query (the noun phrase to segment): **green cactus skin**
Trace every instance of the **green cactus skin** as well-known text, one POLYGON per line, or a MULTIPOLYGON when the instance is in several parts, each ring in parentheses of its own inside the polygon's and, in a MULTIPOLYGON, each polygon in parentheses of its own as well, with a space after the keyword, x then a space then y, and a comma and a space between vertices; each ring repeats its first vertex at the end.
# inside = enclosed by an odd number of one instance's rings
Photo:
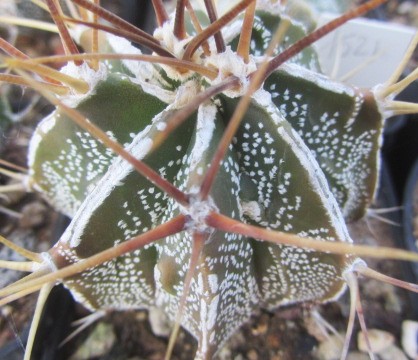
MULTIPOLYGON (((72 217, 88 194, 94 188, 95 184, 106 172, 114 156, 112 151, 79 128, 68 119, 60 119, 65 116, 58 110, 45 119, 36 130, 32 140, 32 147, 36 149, 29 160, 31 175, 37 191, 43 192, 57 209, 67 215, 72 217)), ((127 77, 112 74, 104 81, 99 82, 95 88, 95 94, 82 101, 77 107, 80 112, 92 120, 106 132, 121 143, 127 145, 132 141, 132 137, 144 129, 152 119, 154 115, 164 109, 165 104, 154 97, 143 92, 140 86, 133 84, 127 77), (104 101, 98 107, 97 98, 108 99, 112 97, 112 101, 104 101), (136 101, 141 98, 141 102, 136 101)))
POLYGON ((292 66, 284 66, 268 78, 263 87, 272 94, 274 103, 311 150, 326 176, 332 192, 336 198, 346 220, 351 221, 361 218, 372 201, 376 186, 379 167, 379 153, 384 119, 381 115, 378 104, 373 94, 369 91, 345 87, 317 75, 313 79, 311 73, 298 69, 292 69, 292 66))
MULTIPOLYGON (((289 64, 282 66, 272 74, 255 94, 223 162, 207 200, 201 201, 197 194, 218 144, 244 90, 228 91, 204 103, 155 151, 150 153, 154 138, 166 128, 171 116, 198 93, 212 84, 199 74, 176 75, 176 71, 167 67, 147 64, 142 68, 132 62, 103 62, 94 77, 89 93, 81 98, 71 96, 61 99, 93 122, 190 197, 190 206, 184 208, 139 174, 124 160, 112 153, 58 110, 43 120, 33 136, 29 157, 31 184, 58 210, 72 217, 72 222, 59 241, 49 252, 52 266, 60 268, 77 262, 153 228, 180 214, 188 215, 189 221, 184 231, 63 280, 77 300, 93 311, 100 309, 115 310, 161 308, 173 321, 176 317, 191 253, 193 233, 205 233, 208 238, 200 255, 180 323, 198 340, 197 358, 211 358, 234 332, 260 307, 270 310, 282 305, 307 301, 324 302, 338 298, 345 289, 343 274, 351 269, 357 258, 271 244, 239 235, 221 232, 205 226, 201 219, 212 209, 242 222, 325 241, 352 242, 346 228, 346 221, 360 218, 369 206, 376 188, 382 127, 385 120, 373 91, 362 91, 329 80, 321 74, 314 49, 307 48, 289 64)), ((206 64, 216 64, 221 72, 241 66, 244 73, 258 62, 281 18, 276 10, 268 14, 265 9, 256 14, 251 60, 245 65, 233 51, 242 19, 237 19, 225 28, 225 37, 231 44, 225 53, 198 60, 206 64), (219 67, 229 63, 229 69, 219 67)), ((125 40, 109 35, 104 41, 112 51, 138 52, 125 40)), ((303 25, 292 23, 287 41, 292 42, 304 36, 303 25)), ((158 30, 164 35, 168 27, 158 30)))
MULTIPOLYGON (((2 137, 6 134, 5 133, 13 121, 13 115, 10 108, 9 104, 5 95, 0 92, 0 133, 2 137)), ((3 140, 1 140, 0 143, 0 150, 2 149, 4 145, 3 140)))

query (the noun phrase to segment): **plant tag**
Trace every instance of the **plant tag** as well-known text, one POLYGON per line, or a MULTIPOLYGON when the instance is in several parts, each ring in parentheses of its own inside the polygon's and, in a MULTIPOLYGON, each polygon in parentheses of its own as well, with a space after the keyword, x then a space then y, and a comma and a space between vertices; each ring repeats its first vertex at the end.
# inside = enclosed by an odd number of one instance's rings
MULTIPOLYGON (((378 84, 386 82, 401 61, 409 44, 415 33, 416 29, 402 25, 386 23, 362 18, 350 21, 315 43, 323 72, 332 78, 360 87, 372 87, 378 84)), ((324 14, 319 17, 318 25, 320 26, 335 18, 333 14, 324 14)))

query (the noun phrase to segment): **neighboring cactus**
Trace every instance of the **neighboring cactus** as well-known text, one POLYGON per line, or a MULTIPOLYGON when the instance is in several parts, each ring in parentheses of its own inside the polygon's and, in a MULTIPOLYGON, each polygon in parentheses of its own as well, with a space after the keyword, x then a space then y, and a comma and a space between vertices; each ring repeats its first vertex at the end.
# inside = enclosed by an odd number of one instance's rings
MULTIPOLYGON (((184 31, 183 14, 186 2, 179 1, 177 15, 169 19, 162 10, 157 10, 160 26, 152 37, 119 22, 112 31, 120 37, 103 32, 93 40, 93 47, 107 54, 78 56, 74 44, 68 37, 56 1, 50 0, 48 4, 69 52, 68 63, 59 74, 47 71, 44 66, 26 59, 3 59, 21 75, 20 79, 41 92, 57 105, 57 109, 40 123, 33 136, 29 151, 29 183, 32 189, 41 192, 56 209, 72 217, 72 222, 56 245, 41 257, 39 275, 0 291, 2 296, 21 292, 27 286, 39 289, 43 283, 61 278, 77 300, 93 311, 100 309, 120 310, 159 307, 173 320, 178 320, 199 342, 196 358, 209 358, 257 308, 273 309, 281 305, 306 301, 324 302, 338 298, 345 289, 345 276, 361 263, 356 254, 418 259, 410 254, 369 250, 342 244, 352 242, 344 221, 361 218, 373 199, 379 170, 379 154, 383 124, 394 104, 382 89, 360 90, 328 79, 321 74, 314 49, 302 43, 307 39, 312 42, 320 35, 307 37, 302 22, 291 20, 281 5, 264 1, 256 11, 252 1, 242 1, 228 13, 232 22, 210 18, 213 25, 194 37, 184 31), (262 58, 277 30, 288 32, 284 43, 303 41, 294 47, 296 56, 279 47, 265 67, 262 58), (128 40, 137 41, 160 55, 143 56, 128 40), (35 71, 43 76, 45 82, 31 80, 20 69, 35 71), (52 98, 45 90, 45 83, 49 84, 61 95, 52 98), (223 26, 225 46, 217 31, 223 26), (218 33, 215 43, 207 38, 218 33), (246 7, 245 17, 237 16, 246 7)), ((111 22, 115 19, 87 0, 73 0, 78 6, 87 8, 111 22)), ((74 26, 73 30, 81 44, 87 43, 92 31, 74 26)), ((373 1, 350 14, 355 16, 380 2, 373 1)), ((93 22, 92 29, 101 27, 93 22)))
MULTIPOLYGON (((0 134, 4 134, 6 130, 11 124, 11 114, 8 103, 7 102, 5 98, 0 94, 0 134)), ((1 144, 0 147, 1 149, 1 144)))

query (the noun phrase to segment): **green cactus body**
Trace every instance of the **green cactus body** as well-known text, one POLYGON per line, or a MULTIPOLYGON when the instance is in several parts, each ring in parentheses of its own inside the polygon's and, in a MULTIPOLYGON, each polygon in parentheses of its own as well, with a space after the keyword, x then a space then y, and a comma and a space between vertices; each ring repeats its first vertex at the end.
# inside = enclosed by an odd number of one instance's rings
MULTIPOLYGON (((328 189, 326 179, 309 150, 274 105, 265 100, 267 93, 261 91, 245 116, 211 192, 209 203, 221 213, 241 221, 329 241, 350 241, 336 202, 328 189), (308 187, 303 193, 299 192, 307 183, 308 187)), ((280 305, 303 301, 336 299, 344 288, 342 273, 354 260, 344 257, 267 244, 250 238, 217 232, 213 232, 199 259, 198 271, 192 284, 183 322, 184 326, 199 339, 201 357, 213 354, 238 326, 247 320, 261 302, 265 308, 272 309, 280 305)), ((176 203, 138 174, 124 160, 116 158, 77 211, 71 224, 51 253, 52 261, 59 267, 76 262, 150 229, 184 211, 176 203)), ((191 233, 197 225, 191 220, 190 230, 170 237, 155 244, 101 265, 64 281, 77 298, 91 309, 119 309, 161 307, 171 318, 175 317, 191 252, 191 233)), ((172 134, 158 150, 147 156, 154 134, 164 128, 165 117, 157 114, 150 126, 138 134, 128 148, 139 158, 143 158, 164 177, 170 180, 180 189, 193 196, 201 182, 213 153, 236 104, 236 100, 224 96, 221 104, 202 105, 197 112, 197 118, 189 120, 172 134)), ((208 205, 197 200, 195 213, 208 205)))
MULTIPOLYGON (((29 161, 32 180, 37 191, 43 192, 46 196, 58 210, 72 217, 100 178, 105 174, 114 156, 112 151, 105 148, 105 146, 77 126, 57 110, 43 121, 35 132, 31 145, 32 149, 29 161)), ((143 130, 151 121, 154 115, 164 109, 165 105, 155 97, 144 93, 141 87, 133 83, 123 75, 110 74, 105 80, 101 81, 95 86, 94 95, 89 96, 77 105, 77 109, 119 142, 127 145, 132 141, 132 137, 143 130), (97 98, 107 99, 112 98, 117 101, 104 101, 98 105, 97 98)))
POLYGON ((273 102, 302 138, 314 155, 325 174, 332 192, 337 200, 346 220, 351 221, 362 217, 372 200, 376 186, 379 169, 379 153, 384 119, 380 112, 378 103, 371 91, 350 88, 323 78, 317 75, 313 78, 311 73, 292 66, 284 66, 269 77, 263 86, 272 94, 273 102))
MULTIPOLYGON (((281 67, 272 74, 255 94, 222 164, 207 200, 200 200, 198 191, 225 129, 246 87, 228 91, 205 102, 155 151, 150 152, 155 137, 165 129, 171 115, 188 103, 198 92, 232 74, 244 80, 256 67, 280 19, 276 10, 269 15, 265 9, 256 15, 251 60, 247 65, 228 46, 225 53, 203 57, 199 52, 194 61, 215 66, 221 75, 212 82, 200 75, 190 72, 183 74, 166 66, 140 65, 131 61, 103 62, 98 72, 94 73, 90 91, 80 99, 72 95, 63 100, 123 145, 138 159, 142 159, 163 177, 189 196, 190 206, 180 205, 139 174, 123 159, 114 155, 101 143, 69 120, 60 110, 56 110, 39 125, 32 140, 29 158, 31 182, 57 209, 72 217, 72 222, 59 241, 49 252, 50 266, 60 268, 79 261, 156 227, 179 214, 185 214, 189 219, 184 231, 73 276, 63 281, 78 300, 90 309, 145 309, 158 306, 172 319, 176 318, 190 257, 194 232, 206 234, 208 238, 200 255, 180 323, 199 341, 197 358, 209 358, 258 307, 273 309, 281 305, 306 301, 323 302, 338 298, 345 288, 343 273, 350 270, 358 258, 271 244, 240 235, 221 232, 206 225, 203 220, 209 211, 215 211, 242 222, 323 241, 351 242, 344 221, 362 217, 373 196, 377 180, 380 139, 384 119, 373 92, 364 92, 329 80, 320 74, 314 49, 308 47, 293 63, 281 67)), ((225 29, 233 50, 242 20, 237 19, 225 29)), ((292 42, 304 36, 301 25, 293 24, 288 41, 292 42)), ((107 49, 116 50, 118 39, 111 35, 106 43, 107 49)), ((165 23, 159 34, 164 37, 172 24, 165 23)), ((175 42, 169 50, 175 53, 183 47, 175 42)), ((127 45, 125 52, 139 51, 127 45)), ((128 42, 120 38, 120 45, 128 42)))
MULTIPOLYGON (((1 133, 4 137, 4 134, 7 130, 13 121, 13 116, 9 105, 7 100, 5 96, 3 96, 0 92, 0 135, 1 133)), ((0 150, 3 146, 3 139, 0 143, 0 150)))

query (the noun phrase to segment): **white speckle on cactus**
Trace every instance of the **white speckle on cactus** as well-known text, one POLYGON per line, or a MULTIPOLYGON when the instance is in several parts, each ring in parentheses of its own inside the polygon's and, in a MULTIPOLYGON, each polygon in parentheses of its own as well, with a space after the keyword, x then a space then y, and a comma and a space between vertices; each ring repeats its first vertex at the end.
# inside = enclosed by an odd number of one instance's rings
MULTIPOLYGON (((116 159, 110 167, 108 172, 104 175, 97 185, 100 189, 100 191, 95 191, 87 196, 88 201, 84 201, 81 206, 75 217, 78 221, 73 221, 67 230, 71 234, 70 247, 74 248, 78 246, 85 227, 94 212, 103 202, 112 190, 115 184, 121 183, 128 173, 132 172, 132 166, 122 159, 116 159)), ((148 153, 152 146, 152 140, 146 137, 146 133, 150 130, 150 126, 147 126, 134 140, 127 150, 132 152, 133 155, 139 159, 141 159, 148 153)), ((65 235, 63 239, 70 238, 65 235)))
POLYGON ((60 98, 61 101, 68 106, 74 108, 82 101, 90 96, 94 93, 96 85, 101 81, 105 80, 108 75, 108 69, 104 64, 100 63, 97 71, 92 69, 89 65, 85 62, 80 65, 76 65, 72 62, 69 62, 59 71, 65 74, 71 76, 76 79, 80 79, 87 82, 89 86, 89 90, 86 94, 73 93, 69 95, 65 95, 60 98))
POLYGON ((196 138, 195 147, 193 152, 190 167, 191 165, 191 170, 195 169, 198 164, 202 161, 202 157, 205 153, 209 147, 213 139, 213 135, 215 128, 215 119, 217 112, 216 106, 212 104, 199 106, 198 113, 196 129, 196 138))
POLYGON ((201 201, 197 195, 191 195, 190 198, 190 203, 188 207, 181 207, 181 212, 189 217, 189 221, 186 223, 186 227, 188 230, 195 231, 202 233, 212 233, 213 229, 207 226, 205 219, 210 213, 214 211, 218 211, 218 209, 213 201, 210 197, 206 200, 201 201))
POLYGON ((282 15, 285 11, 285 7, 280 4, 282 3, 278 1, 266 0, 257 0, 257 9, 265 11, 273 15, 282 15))
MULTIPOLYGON (((155 69, 151 64, 147 62, 127 60, 122 60, 122 62, 132 73, 136 78, 141 79, 153 79, 155 75, 155 69)), ((138 48, 133 46, 130 41, 129 41, 124 38, 116 36, 112 34, 105 34, 107 42, 116 54, 140 54, 142 53, 138 48)))
POLYGON ((134 83, 140 85, 143 90, 148 94, 154 96, 165 103, 170 104, 174 102, 175 96, 176 94, 171 91, 165 89, 161 86, 159 73, 155 69, 155 74, 150 79, 141 77, 143 76, 140 74, 135 78, 129 78, 134 83), (148 80, 154 80, 152 81, 146 81, 148 80))
POLYGON ((167 124, 162 122, 158 124, 157 124, 156 128, 158 129, 156 130, 163 131, 166 129, 167 125, 167 124))
POLYGON ((258 89, 253 95, 253 97, 257 103, 258 104, 262 107, 272 106, 271 105, 271 94, 262 88, 258 89))
MULTIPOLYGON (((314 188, 316 193, 323 199, 323 203, 329 207, 326 210, 329 215, 331 224, 335 227, 338 238, 342 240, 352 242, 347 230, 343 224, 345 224, 338 206, 337 202, 334 197, 328 189, 328 184, 326 179, 322 172, 318 172, 317 168, 312 165, 317 163, 311 151, 307 147, 297 133, 292 129, 289 131, 285 121, 272 103, 268 104, 270 105, 264 107, 278 127, 277 131, 280 135, 282 139, 292 147, 295 155, 299 158, 300 164, 307 170, 310 175, 310 183, 314 188)), ((256 97, 255 100, 258 101, 261 97, 256 97)), ((280 159, 277 159, 276 163, 280 163, 280 159)))
POLYGON ((327 77, 317 72, 310 71, 303 67, 295 64, 282 64, 280 68, 287 72, 289 74, 297 78, 305 79, 317 85, 324 90, 328 90, 337 94, 346 94, 351 97, 353 97, 356 95, 354 89, 341 83, 337 82, 330 81, 327 77))
POLYGON ((210 289, 210 291, 214 294, 216 294, 218 292, 219 286, 218 279, 218 275, 214 274, 210 274, 208 277, 208 282, 210 289))
POLYGON ((258 202, 256 201, 250 201, 248 202, 241 202, 242 212, 243 215, 246 216, 255 221, 260 221, 261 219, 261 208, 258 202))
POLYGON ((216 294, 212 299, 208 305, 202 297, 201 302, 201 310, 202 322, 203 324, 201 337, 202 339, 202 351, 205 352, 207 351, 208 345, 210 342, 214 340, 214 333, 213 329, 216 325, 220 296, 216 294))

